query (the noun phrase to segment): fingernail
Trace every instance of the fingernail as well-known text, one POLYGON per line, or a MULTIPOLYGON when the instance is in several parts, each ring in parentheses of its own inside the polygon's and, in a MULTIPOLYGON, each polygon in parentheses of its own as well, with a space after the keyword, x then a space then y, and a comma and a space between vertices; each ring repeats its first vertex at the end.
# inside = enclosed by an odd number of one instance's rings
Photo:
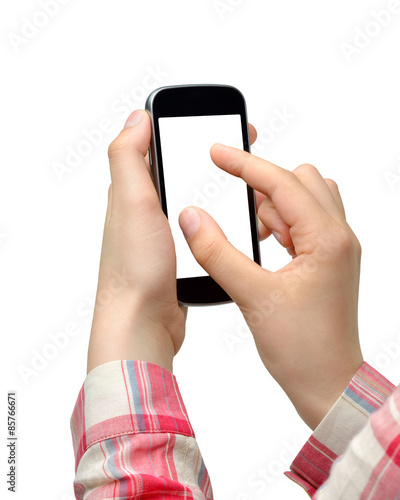
POLYGON ((198 212, 194 209, 189 208, 185 208, 181 213, 179 219, 179 223, 185 237, 187 239, 191 238, 195 233, 199 227, 201 220, 198 212))
POLYGON ((279 232, 272 230, 272 233, 276 239, 281 245, 283 244, 283 240, 282 236, 279 232))
POLYGON ((135 126, 136 125, 141 121, 143 117, 143 112, 142 114, 141 110, 135 110, 128 118, 124 126, 124 129, 135 126))

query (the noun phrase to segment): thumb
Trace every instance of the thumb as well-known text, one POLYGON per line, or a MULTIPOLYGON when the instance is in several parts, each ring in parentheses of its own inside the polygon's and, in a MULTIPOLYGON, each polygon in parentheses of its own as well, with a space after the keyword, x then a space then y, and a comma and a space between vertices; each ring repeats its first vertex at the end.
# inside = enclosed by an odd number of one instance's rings
POLYGON ((259 288, 258 286, 262 280, 265 286, 266 274, 273 274, 262 268, 256 263, 233 246, 213 218, 205 211, 197 207, 189 207, 182 210, 179 217, 179 224, 191 250, 196 260, 204 269, 230 296, 238 305, 244 306, 250 302, 259 288))
POLYGON ((113 187, 113 201, 117 204, 133 200, 139 195, 151 197, 153 204, 157 201, 157 196, 145 158, 149 145, 151 133, 151 127, 149 115, 145 110, 136 110, 128 119, 124 128, 109 146, 108 153, 110 164, 110 169, 113 187))

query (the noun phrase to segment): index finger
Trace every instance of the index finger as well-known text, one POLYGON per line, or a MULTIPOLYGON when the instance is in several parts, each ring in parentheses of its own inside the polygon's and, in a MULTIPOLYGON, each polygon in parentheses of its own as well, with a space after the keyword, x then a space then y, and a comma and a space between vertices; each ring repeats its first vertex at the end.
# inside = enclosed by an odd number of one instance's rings
POLYGON ((237 177, 241 177, 249 186, 266 195, 270 198, 283 220, 291 227, 300 222, 314 224, 319 220, 329 217, 327 213, 316 199, 302 184, 293 172, 282 168, 245 151, 217 143, 211 147, 211 158, 216 165, 225 171, 237 177))

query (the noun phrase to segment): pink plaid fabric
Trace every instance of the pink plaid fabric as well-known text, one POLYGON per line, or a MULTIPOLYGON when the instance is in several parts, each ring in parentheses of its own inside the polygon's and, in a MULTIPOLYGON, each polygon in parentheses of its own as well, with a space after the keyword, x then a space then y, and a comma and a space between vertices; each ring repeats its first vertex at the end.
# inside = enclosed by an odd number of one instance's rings
POLYGON ((290 471, 284 474, 302 486, 313 499, 348 499, 383 500, 400 499, 400 385, 395 391, 395 386, 365 361, 338 400, 319 425, 291 464, 290 471))
POLYGON ((79 393, 71 419, 71 429, 76 460, 74 487, 76 499, 89 500, 145 498, 198 499, 212 499, 211 483, 200 452, 174 375, 167 370, 151 363, 127 360, 105 363, 89 373, 79 393))
MULTIPOLYGON (((75 458, 75 474, 74 487, 76 499, 88 500, 158 498, 211 500, 213 496, 210 480, 197 443, 174 374, 152 363, 128 360, 105 363, 88 374, 78 396, 71 418, 71 428, 75 458)), ((312 434, 295 459, 286 475, 299 484, 315 499, 350 500, 355 499, 400 500, 400 385, 398 389, 368 364, 364 363, 357 372, 342 395, 312 434)))

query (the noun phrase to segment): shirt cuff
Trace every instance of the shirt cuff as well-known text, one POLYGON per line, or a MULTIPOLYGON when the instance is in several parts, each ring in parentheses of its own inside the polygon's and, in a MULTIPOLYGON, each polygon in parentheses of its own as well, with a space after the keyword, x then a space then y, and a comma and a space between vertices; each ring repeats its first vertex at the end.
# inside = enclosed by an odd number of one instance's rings
POLYGON ((389 396, 393 393, 395 386, 365 361, 355 374, 346 389, 317 427, 290 466, 290 471, 285 472, 286 476, 303 487, 311 497, 328 478, 333 463, 339 455, 343 454, 352 438, 365 426, 371 414, 381 407, 389 396))
POLYGON ((129 360, 118 360, 103 364, 93 369, 87 376, 80 390, 70 421, 75 458, 75 472, 83 455, 92 445, 105 439, 121 435, 144 433, 174 433, 196 438, 189 420, 187 412, 174 375, 167 370, 159 366, 148 362, 129 360))

